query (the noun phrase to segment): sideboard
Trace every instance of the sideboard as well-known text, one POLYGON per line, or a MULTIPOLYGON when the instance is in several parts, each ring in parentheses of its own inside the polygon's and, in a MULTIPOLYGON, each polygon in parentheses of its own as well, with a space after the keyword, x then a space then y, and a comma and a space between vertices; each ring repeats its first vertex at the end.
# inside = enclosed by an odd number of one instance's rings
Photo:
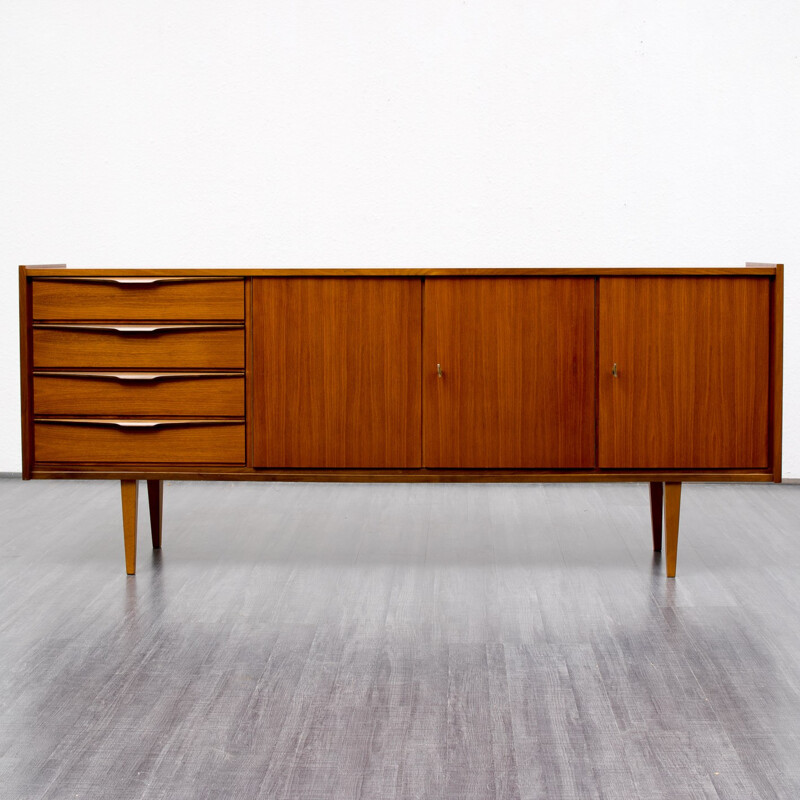
POLYGON ((783 266, 750 264, 743 268, 517 269, 108 269, 20 268, 20 316, 23 479, 119 479, 127 574, 135 574, 138 480, 147 481, 153 547, 161 547, 163 480, 470 482, 620 481, 649 483, 653 546, 660 552, 664 522, 667 577, 675 577, 682 482, 694 481, 781 482, 783 266))

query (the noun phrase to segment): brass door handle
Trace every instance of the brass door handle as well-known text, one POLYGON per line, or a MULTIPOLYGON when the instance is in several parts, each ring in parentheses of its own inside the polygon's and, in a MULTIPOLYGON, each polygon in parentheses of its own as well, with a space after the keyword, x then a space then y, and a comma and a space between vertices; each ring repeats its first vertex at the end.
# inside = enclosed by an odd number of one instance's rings
POLYGON ((443 372, 441 366, 441 364, 437 363, 437 374, 438 378, 443 378, 443 372))
POLYGON ((611 373, 614 378, 618 377, 617 364, 618 363, 614 362, 611 373))

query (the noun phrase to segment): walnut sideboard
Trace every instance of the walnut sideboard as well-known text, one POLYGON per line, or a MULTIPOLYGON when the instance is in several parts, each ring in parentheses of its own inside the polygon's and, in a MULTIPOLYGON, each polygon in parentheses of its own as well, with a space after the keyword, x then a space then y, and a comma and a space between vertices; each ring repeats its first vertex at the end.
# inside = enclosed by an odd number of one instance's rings
POLYGON ((743 268, 675 269, 98 269, 20 268, 22 442, 24 479, 120 479, 127 574, 136 572, 137 481, 147 480, 153 545, 160 548, 163 481, 198 479, 290 481, 463 482, 625 481, 650 483, 653 547, 660 551, 665 516, 666 576, 675 576, 681 487, 687 481, 781 481, 783 265, 748 265, 743 268))

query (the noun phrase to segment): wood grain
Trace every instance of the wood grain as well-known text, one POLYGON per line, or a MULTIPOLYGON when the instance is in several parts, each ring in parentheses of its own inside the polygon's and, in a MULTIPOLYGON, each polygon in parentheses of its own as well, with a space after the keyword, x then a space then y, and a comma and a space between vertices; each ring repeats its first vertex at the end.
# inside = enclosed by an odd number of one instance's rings
POLYGON ((450 279, 438 278, 425 281, 423 386, 424 394, 424 463, 428 468, 561 468, 594 466, 594 281, 590 279, 553 278, 500 278, 450 279), (442 377, 438 377, 437 364, 441 365, 442 377))
POLYGON ((35 415, 102 415, 117 416, 121 414, 135 416, 222 416, 243 417, 245 412, 244 388, 245 382, 244 375, 239 374, 218 376, 213 373, 183 376, 179 373, 168 374, 163 378, 135 380, 131 378, 137 373, 124 373, 125 380, 114 379, 114 373, 86 373, 76 376, 69 373, 35 374, 33 380, 33 406, 35 415))
POLYGON ((603 468, 762 468, 768 466, 769 370, 769 280, 764 278, 600 278, 600 404, 598 465, 603 468), (612 375, 612 364, 617 363, 618 377, 612 375))
POLYGON ((420 467, 420 347, 421 281, 365 279, 257 279, 253 281, 254 379, 254 465, 258 467, 420 467))
POLYGON ((107 369, 142 368, 153 370, 174 368, 193 369, 240 369, 244 367, 245 355, 244 329, 240 327, 200 329, 172 329, 161 332, 124 333, 102 330, 33 327, 33 364, 35 368, 88 368, 107 369))
POLYGON ((32 280, 32 307, 34 320, 142 320, 155 321, 187 319, 191 320, 244 321, 244 282, 240 280, 183 280, 174 282, 143 284, 114 284, 96 283, 85 280, 71 280, 66 275, 60 280, 32 280))
POLYGON ((40 421, 35 422, 34 444, 36 462, 117 463, 174 463, 178 461, 190 463, 244 464, 244 422, 208 423, 198 422, 193 424, 169 425, 153 428, 118 428, 105 424, 92 424, 78 420, 69 423, 40 421))

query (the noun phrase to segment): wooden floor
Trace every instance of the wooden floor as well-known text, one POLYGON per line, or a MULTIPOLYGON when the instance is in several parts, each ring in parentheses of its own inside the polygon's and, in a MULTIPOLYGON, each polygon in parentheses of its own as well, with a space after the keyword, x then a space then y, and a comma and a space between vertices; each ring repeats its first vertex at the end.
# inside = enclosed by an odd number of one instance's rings
POLYGON ((677 580, 666 580, 663 563, 652 553, 647 485, 408 485, 167 483, 163 553, 150 550, 145 491, 140 492, 139 574, 125 577, 118 483, 2 481, 0 498, 0 797, 17 798, 292 798, 397 798, 708 799, 800 798, 800 486, 684 486, 677 580))

